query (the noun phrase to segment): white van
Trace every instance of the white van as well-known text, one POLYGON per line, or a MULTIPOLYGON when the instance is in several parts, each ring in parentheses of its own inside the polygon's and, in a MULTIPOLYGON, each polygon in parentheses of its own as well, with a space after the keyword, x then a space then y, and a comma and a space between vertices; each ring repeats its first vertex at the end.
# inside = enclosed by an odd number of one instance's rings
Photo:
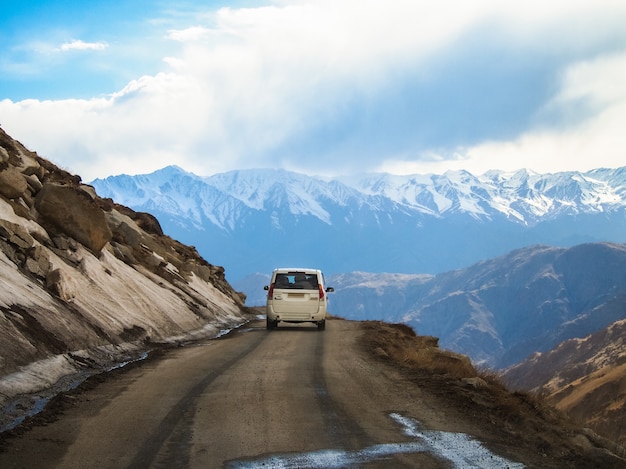
POLYGON ((316 269, 302 268, 278 268, 273 271, 270 285, 263 288, 268 291, 266 307, 267 325, 268 330, 276 328, 279 322, 297 323, 304 322, 310 322, 316 324, 319 330, 324 330, 328 303, 327 293, 335 291, 332 287, 326 287, 322 272, 316 269))

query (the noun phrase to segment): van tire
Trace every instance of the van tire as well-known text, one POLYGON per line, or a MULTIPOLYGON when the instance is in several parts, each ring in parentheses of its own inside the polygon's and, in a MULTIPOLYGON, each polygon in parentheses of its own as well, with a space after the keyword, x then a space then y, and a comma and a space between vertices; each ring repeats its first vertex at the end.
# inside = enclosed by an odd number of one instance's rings
POLYGON ((319 331, 321 331, 325 330, 325 320, 317 322, 317 327, 319 331))
POLYGON ((268 330, 272 330, 276 328, 277 326, 277 321, 272 321, 268 318, 267 317, 266 324, 266 329, 268 330))

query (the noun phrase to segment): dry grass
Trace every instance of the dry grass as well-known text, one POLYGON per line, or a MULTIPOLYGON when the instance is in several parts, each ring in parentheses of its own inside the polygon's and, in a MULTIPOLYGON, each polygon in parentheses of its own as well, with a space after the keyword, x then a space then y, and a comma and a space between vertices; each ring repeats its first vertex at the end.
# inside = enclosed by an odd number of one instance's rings
MULTIPOLYGON (((440 349, 437 338, 428 336, 417 336, 411 327, 401 324, 391 324, 378 321, 366 321, 362 323, 363 333, 360 338, 360 344, 367 352, 399 369, 422 389, 441 401, 443 405, 457 410, 460 415, 467 416, 475 433, 496 446, 509 447, 514 446, 528 453, 536 452, 542 462, 541 467, 607 467, 602 450, 589 449, 596 446, 605 448, 610 447, 592 438, 579 427, 540 397, 526 392, 512 392, 506 387, 498 373, 492 370, 475 368, 467 356, 440 349), (580 441, 589 441, 588 446, 581 445, 580 441)), ((612 448, 613 453, 620 453, 612 448)))
POLYGON ((532 413, 560 418, 562 414, 548 404, 542 397, 526 392, 512 392, 505 385, 499 373, 491 369, 474 367, 467 356, 440 349, 438 343, 438 338, 430 336, 418 336, 410 326, 402 324, 391 324, 378 321, 368 321, 363 323, 365 333, 361 338, 362 345, 377 357, 387 360, 407 371, 417 381, 424 383, 438 383, 437 387, 446 382, 446 388, 451 390, 450 394, 464 388, 471 389, 473 393, 472 401, 484 403, 488 402, 490 408, 498 408, 501 413, 515 419, 515 415, 532 413), (477 394, 481 395, 481 399, 477 398, 477 394))
POLYGON ((447 375, 458 379, 475 377, 478 373, 467 356, 440 349, 438 345, 438 338, 430 336, 417 336, 411 327, 401 324, 389 324, 377 321, 367 321, 362 324, 366 332, 362 339, 362 344, 377 356, 381 358, 386 358, 408 369, 426 371, 435 374, 447 375))

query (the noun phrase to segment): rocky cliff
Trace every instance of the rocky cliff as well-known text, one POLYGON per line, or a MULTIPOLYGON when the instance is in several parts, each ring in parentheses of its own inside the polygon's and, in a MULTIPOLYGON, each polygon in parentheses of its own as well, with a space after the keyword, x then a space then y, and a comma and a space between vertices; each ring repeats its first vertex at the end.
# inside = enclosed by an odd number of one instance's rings
POLYGON ((200 256, 194 247, 186 246, 163 234, 158 221, 151 215, 137 212, 98 196, 92 187, 81 183, 80 177, 66 172, 23 146, 0 129, 0 408, 6 407, 16 396, 26 393, 41 392, 73 376, 103 369, 140 356, 156 343, 179 341, 199 335, 215 335, 246 321, 245 296, 234 291, 225 279, 223 268, 211 265, 200 256))

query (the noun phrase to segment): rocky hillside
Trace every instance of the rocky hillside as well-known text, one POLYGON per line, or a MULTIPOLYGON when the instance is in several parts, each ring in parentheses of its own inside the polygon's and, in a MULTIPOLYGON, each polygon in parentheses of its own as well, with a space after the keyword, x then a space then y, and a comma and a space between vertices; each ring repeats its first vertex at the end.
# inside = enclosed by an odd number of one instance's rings
POLYGON ((584 338, 565 341, 549 352, 535 354, 523 362, 507 370, 502 377, 513 387, 527 389, 545 396, 548 401, 585 425, 623 445, 626 443, 626 320, 620 320, 606 328, 584 338))
POLYGON ((568 248, 545 246, 532 246, 461 269, 432 276, 353 273, 329 277, 328 284, 335 288, 330 307, 331 313, 350 319, 375 319, 410 324, 418 333, 440 337, 442 347, 467 355, 476 363, 502 369, 522 361, 534 352, 546 352, 565 340, 576 337, 581 338, 626 317, 626 245, 609 243, 589 243, 568 248))
POLYGON ((211 265, 199 256, 195 248, 184 245, 164 235, 158 221, 151 215, 137 212, 98 196, 92 187, 81 183, 80 177, 70 174, 25 148, 0 129, 0 407, 5 415, 15 396, 44 390, 67 380, 68 376, 93 372, 138 357, 155 343, 181 340, 198 335, 216 335, 223 329, 231 328, 245 321, 244 295, 235 292, 225 280, 223 268, 211 265))

